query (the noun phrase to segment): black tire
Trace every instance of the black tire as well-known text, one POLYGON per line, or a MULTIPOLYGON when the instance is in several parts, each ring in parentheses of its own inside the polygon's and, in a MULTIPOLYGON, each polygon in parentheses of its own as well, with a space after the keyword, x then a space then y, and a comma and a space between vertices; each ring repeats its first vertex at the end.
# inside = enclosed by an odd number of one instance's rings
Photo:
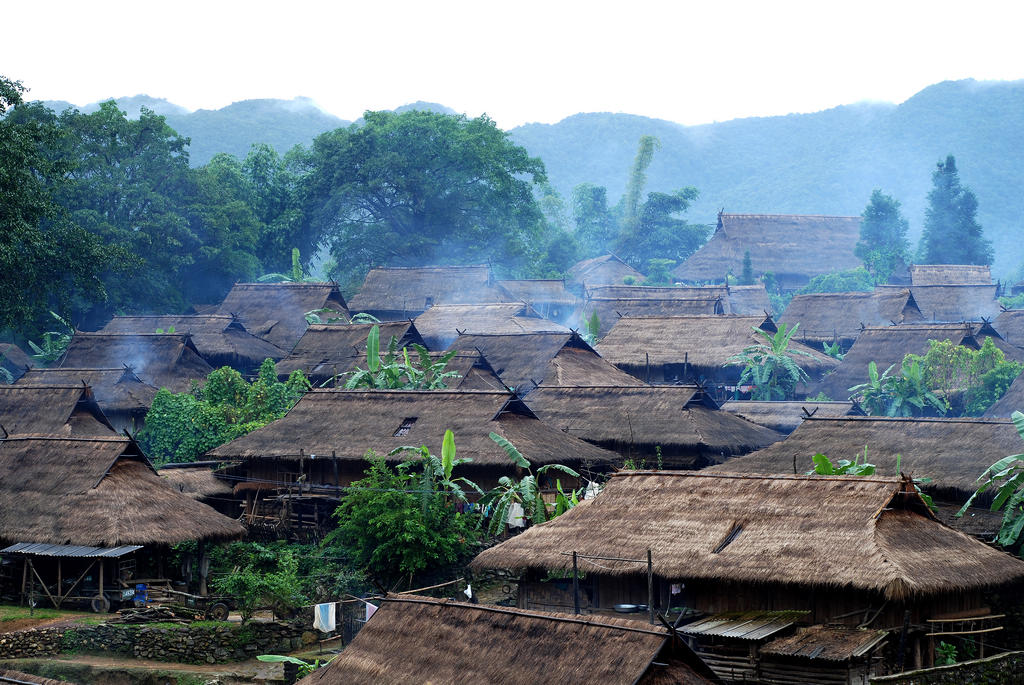
POLYGON ((109 613, 111 606, 110 601, 105 597, 101 595, 97 595, 90 601, 90 605, 93 612, 98 613, 109 613))
POLYGON ((230 611, 230 609, 228 605, 222 602, 217 602, 210 607, 206 613, 207 620, 222 621, 227 621, 230 611))

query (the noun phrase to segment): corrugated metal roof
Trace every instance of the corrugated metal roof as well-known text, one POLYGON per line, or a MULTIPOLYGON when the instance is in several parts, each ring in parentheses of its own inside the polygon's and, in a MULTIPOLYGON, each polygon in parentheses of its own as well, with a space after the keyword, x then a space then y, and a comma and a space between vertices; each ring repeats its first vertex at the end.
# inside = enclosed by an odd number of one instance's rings
POLYGON ((97 557, 108 557, 117 558, 128 554, 137 550, 142 549, 142 545, 125 545, 109 548, 72 545, 63 545, 20 542, 0 550, 0 554, 21 554, 39 556, 90 558, 97 557))
POLYGON ((791 610, 789 611, 766 611, 730 612, 714 615, 680 627, 678 631, 691 635, 714 636, 746 640, 758 640, 766 638, 790 626, 809 612, 791 610))
POLYGON ((772 640, 761 647, 761 653, 785 656, 796 656, 814 659, 833 661, 843 661, 862 656, 872 650, 888 637, 888 632, 883 630, 869 630, 818 625, 799 629, 792 635, 772 640))

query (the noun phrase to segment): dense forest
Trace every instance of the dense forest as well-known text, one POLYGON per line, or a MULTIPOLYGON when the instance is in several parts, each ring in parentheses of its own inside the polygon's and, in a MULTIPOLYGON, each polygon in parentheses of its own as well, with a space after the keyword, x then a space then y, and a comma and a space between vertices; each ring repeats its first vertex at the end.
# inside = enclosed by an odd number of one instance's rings
POLYGON ((99 325, 113 313, 180 313, 192 305, 219 301, 232 283, 288 270, 296 248, 313 277, 336 279, 351 294, 371 267, 488 262, 500 277, 560 277, 575 261, 612 251, 649 276, 648 284, 669 283, 668 270, 698 249, 710 233, 710 221, 698 222, 714 202, 735 211, 861 214, 891 209, 898 242, 869 258, 870 243, 861 255, 876 280, 898 261, 992 262, 1008 276, 1020 262, 1019 245, 1005 245, 1018 219, 995 220, 1020 200, 1006 189, 1018 164, 1021 146, 1005 144, 1024 89, 1017 84, 978 85, 967 82, 932 87, 900 106, 862 105, 818 113, 688 128, 627 115, 579 115, 554 126, 528 126, 506 133, 485 116, 473 119, 424 102, 389 112, 369 112, 351 125, 323 114, 307 101, 246 101, 221 110, 189 113, 170 103, 142 96, 75 109, 60 103, 28 103, 21 83, 3 79, 1 132, 7 188, 5 266, 20 277, 22 287, 8 289, 0 328, 33 332, 50 322, 51 308, 83 328, 99 325), (939 198, 927 186, 938 159, 937 183, 948 176, 946 227, 918 208, 939 198), (990 122, 965 122, 946 107, 967 95, 990 122), (961 229, 977 238, 977 250, 959 256, 942 251, 961 229), (985 152, 986 165, 947 156, 945 148, 985 152), (864 205, 880 185, 889 208, 864 205))
MULTIPOLYGON (((909 224, 909 236, 915 247, 922 230, 931 170, 950 153, 956 156, 963 182, 979 197, 978 221, 995 247, 994 273, 1002 278, 1017 277, 1024 249, 1014 238, 1023 227, 1024 200, 1018 192, 1024 171, 1024 82, 979 82, 968 80, 935 84, 901 104, 859 103, 816 113, 743 119, 691 127, 630 114, 580 113, 555 124, 530 124, 510 130, 511 139, 544 161, 550 184, 567 200, 577 184, 590 183, 605 187, 610 197, 617 198, 626 190, 628 169, 642 135, 657 136, 662 148, 647 170, 650 190, 671 192, 683 185, 700 189, 688 213, 695 223, 712 224, 717 211, 859 215, 876 187, 900 201, 909 224)), ((217 151, 244 157, 252 143, 268 143, 282 155, 296 144, 308 145, 316 135, 350 123, 319 111, 309 101, 249 100, 218 110, 188 112, 165 101, 145 97, 120 99, 118 104, 132 115, 141 104, 167 117, 167 124, 191 141, 190 158, 193 165, 206 164, 217 151)), ((440 104, 414 103, 416 108, 452 113, 440 104)), ((48 103, 61 112, 69 103, 48 103)))

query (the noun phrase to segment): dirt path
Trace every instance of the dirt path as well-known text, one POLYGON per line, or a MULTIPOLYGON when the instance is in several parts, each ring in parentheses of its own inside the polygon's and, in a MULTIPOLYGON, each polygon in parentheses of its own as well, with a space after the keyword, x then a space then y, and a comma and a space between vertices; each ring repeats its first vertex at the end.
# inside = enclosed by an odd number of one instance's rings
POLYGON ((74 625, 82 621, 82 617, 70 617, 63 616, 43 619, 35 618, 28 618, 5 621, 0 622, 0 634, 20 631, 35 628, 66 627, 74 625))

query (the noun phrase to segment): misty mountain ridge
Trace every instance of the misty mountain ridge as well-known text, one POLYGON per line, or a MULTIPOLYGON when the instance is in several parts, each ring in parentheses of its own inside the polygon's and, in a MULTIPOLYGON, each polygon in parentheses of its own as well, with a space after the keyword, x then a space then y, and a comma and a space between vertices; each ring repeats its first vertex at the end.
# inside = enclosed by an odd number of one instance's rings
MULTIPOLYGON (((920 234, 933 169, 948 153, 956 156, 962 182, 978 195, 978 219, 996 248, 995 274, 1014 274, 1024 258, 1024 245, 1017 238, 1024 228, 1024 121, 1024 81, 992 82, 965 80, 932 84, 902 103, 861 102, 812 113, 748 118, 691 126, 637 115, 616 113, 579 113, 554 124, 529 124, 509 130, 511 138, 544 161, 551 183, 569 204, 573 186, 585 182, 606 186, 612 204, 621 196, 641 135, 656 135, 662 144, 648 171, 647 191, 669 191, 691 184, 701 193, 687 214, 690 221, 713 224, 719 208, 731 212, 860 215, 874 187, 901 200, 914 247, 920 234)), ((308 145, 317 134, 352 123, 319 110, 311 100, 244 100, 220 109, 190 112, 165 100, 140 95, 117 100, 130 115, 143 105, 166 116, 169 126, 191 139, 190 158, 193 165, 205 164, 217 151, 244 157, 252 143, 269 143, 282 154, 297 144, 308 145)), ((454 110, 436 103, 414 102, 394 110, 422 109, 451 114, 454 110)))

